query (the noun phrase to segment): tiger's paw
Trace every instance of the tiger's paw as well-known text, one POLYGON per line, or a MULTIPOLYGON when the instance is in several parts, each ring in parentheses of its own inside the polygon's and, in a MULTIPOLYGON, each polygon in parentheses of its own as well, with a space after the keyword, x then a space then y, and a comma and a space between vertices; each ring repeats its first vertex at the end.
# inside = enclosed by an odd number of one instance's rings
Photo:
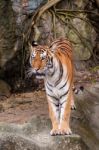
POLYGON ((54 136, 59 134, 59 130, 57 129, 52 129, 50 133, 51 136, 54 136))
POLYGON ((69 128, 65 128, 67 129, 60 129, 58 133, 60 134, 58 135, 71 135, 72 133, 71 129, 69 128))

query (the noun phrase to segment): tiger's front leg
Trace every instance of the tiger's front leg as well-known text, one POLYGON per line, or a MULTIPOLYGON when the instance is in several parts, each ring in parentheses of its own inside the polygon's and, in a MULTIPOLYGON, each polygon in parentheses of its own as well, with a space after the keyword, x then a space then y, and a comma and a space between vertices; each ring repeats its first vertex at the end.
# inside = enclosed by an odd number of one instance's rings
POLYGON ((68 135, 73 133, 72 132, 70 128, 69 121, 70 123, 70 118, 71 108, 71 104, 72 92, 69 92, 65 101, 63 101, 62 105, 61 103, 61 107, 60 110, 61 108, 60 113, 60 118, 59 133, 61 135, 66 135, 64 134, 68 135))
POLYGON ((59 134, 59 105, 56 103, 54 103, 53 99, 52 99, 48 96, 47 95, 49 109, 49 114, 52 124, 52 129, 50 133, 51 135, 55 135, 59 134))

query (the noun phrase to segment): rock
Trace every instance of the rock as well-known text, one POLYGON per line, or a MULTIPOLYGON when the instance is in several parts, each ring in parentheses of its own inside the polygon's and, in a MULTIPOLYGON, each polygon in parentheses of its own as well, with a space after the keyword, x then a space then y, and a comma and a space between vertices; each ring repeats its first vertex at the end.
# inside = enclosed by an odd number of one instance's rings
POLYGON ((77 0, 73 2, 73 5, 79 8, 80 9, 84 9, 87 4, 88 4, 89 0, 84 1, 86 0, 77 0))
POLYGON ((95 84, 89 85, 91 84, 86 85, 84 90, 83 92, 79 92, 77 96, 76 95, 76 100, 77 112, 79 112, 81 117, 79 121, 78 119, 78 123, 76 121, 76 123, 78 126, 80 133, 79 133, 80 135, 88 146, 91 148, 89 149, 93 149, 92 146, 93 148, 94 146, 94 150, 98 150, 99 148, 99 83, 95 84))
MULTIPOLYGON (((91 56, 91 51, 93 51, 93 47, 94 47, 96 43, 95 44, 96 34, 94 28, 85 21, 75 17, 76 18, 72 19, 72 24, 73 26, 71 30, 69 30, 67 34, 70 40, 74 43, 76 44, 73 44, 74 52, 74 58, 76 61, 79 60, 88 60, 91 56)), ((84 18, 86 21, 86 16, 81 14, 80 16, 79 14, 79 17, 84 18)))
POLYGON ((50 120, 44 117, 40 117, 34 116, 31 122, 23 124, 24 125, 8 124, 4 123, 0 123, 0 149, 5 150, 21 150, 25 149, 32 150, 68 150, 68 149, 73 150, 88 150, 88 148, 83 142, 80 136, 75 134, 68 136, 50 136, 49 132, 50 128, 50 120))
MULTIPOLYGON (((88 84, 86 87, 87 91, 92 94, 92 95, 96 97, 99 98, 99 83, 97 82, 95 83, 93 83, 93 84, 89 86, 88 84)), ((97 100, 98 103, 98 98, 97 100)))
POLYGON ((1 80, 0 81, 0 99, 9 97, 11 93, 10 94, 11 88, 5 81, 1 80))
POLYGON ((99 0, 96 0, 97 5, 99 8, 99 0))
MULTIPOLYGON (((5 0, 0 2, 0 55, 0 68, 4 68, 2 70, 8 74, 11 81, 12 82, 16 80, 18 80, 13 77, 17 74, 19 75, 17 78, 24 75, 22 75, 22 72, 24 72, 24 67, 27 62, 29 54, 28 49, 28 45, 27 47, 25 43, 23 46, 23 33, 26 34, 30 25, 32 13, 35 12, 36 9, 48 1, 46 0, 22 0, 24 1, 18 0, 9 0, 7 3, 5 0), (25 7, 24 2, 26 2, 26 6, 25 7), (24 59, 24 61, 21 60, 24 59), (4 12, 6 11, 7 13, 4 12)), ((74 59, 78 60, 87 60, 91 57, 92 53, 93 47, 95 47, 95 42, 96 34, 92 26, 90 26, 87 22, 80 19, 78 18, 81 17, 87 20, 87 18, 86 14, 74 15, 73 17, 68 16, 69 13, 67 13, 67 20, 62 14, 61 17, 62 19, 67 21, 68 22, 68 17, 70 17, 71 22, 70 22, 73 26, 77 27, 76 28, 83 37, 84 42, 81 42, 80 38, 76 34, 73 27, 70 27, 68 23, 67 24, 65 24, 56 17, 55 20, 55 28, 54 28, 54 24, 53 22, 54 16, 52 16, 53 13, 46 11, 42 16, 38 22, 37 25, 41 33, 39 43, 43 44, 47 44, 50 45, 50 44, 55 38, 66 37, 70 39, 74 44, 73 43, 74 51, 74 59), (54 35, 54 29, 55 31, 56 32, 54 35)), ((75 9, 84 9, 87 4, 90 1, 86 0, 79 0, 74 1, 70 1, 72 2, 67 1, 66 3, 62 1, 62 2, 58 4, 58 8, 75 9)), ((84 68, 85 64, 81 63, 78 68, 84 68)), ((31 37, 30 39, 34 38, 34 36, 31 32, 31 37)), ((6 75, 5 74, 5 78, 9 77, 6 75)), ((70 13, 71 16, 74 13, 70 13)))
POLYGON ((13 57, 15 53, 14 46, 16 39, 15 31, 16 25, 14 14, 14 13, 12 9, 12 5, 10 0, 7 2, 4 0, 5 1, 0 1, 0 67, 2 68, 6 63, 8 61, 13 57), (5 13, 6 12, 8 13, 5 13))
POLYGON ((45 3, 47 1, 39 0, 27 0, 29 1, 24 0, 20 1, 22 0, 11 0, 12 2, 12 7, 14 11, 15 11, 17 15, 16 20, 17 24, 21 27, 19 28, 22 28, 22 23, 26 17, 27 14, 30 14, 34 12, 41 4, 41 3, 45 3))
POLYGON ((4 108, 2 104, 0 104, 0 113, 3 112, 4 112, 4 108))
MULTIPOLYGON (((48 44, 52 42, 55 38, 66 37, 72 42, 73 48, 74 60, 76 61, 83 60, 87 60, 91 57, 94 46, 95 48, 96 43, 95 38, 96 40, 96 33, 93 26, 89 22, 87 17, 86 14, 79 13, 74 15, 72 12, 69 17, 68 15, 68 11, 67 13, 67 17, 63 17, 65 16, 63 15, 58 16, 62 19, 57 18, 59 17, 54 18, 54 21, 51 13, 46 12, 46 13, 43 14, 42 17, 39 22, 38 27, 41 33, 40 42, 43 44, 48 44), (54 22, 55 20, 55 27, 53 26, 54 22), (68 17, 69 18, 69 22, 68 19, 68 17)), ((69 6, 69 4, 67 4, 67 5, 63 3, 63 5, 60 4, 61 7, 65 9, 64 7, 66 7, 66 9, 71 9, 69 10, 76 9, 82 9, 82 11, 87 4, 88 2, 88 0, 86 2, 83 0, 79 0, 81 1, 76 0, 75 3, 73 0, 71 3, 72 7, 69 6), (67 6, 68 5, 68 8, 67 6)), ((59 14, 56 12, 57 15, 56 16, 59 14)), ((61 9, 60 6, 59 9, 61 9)))

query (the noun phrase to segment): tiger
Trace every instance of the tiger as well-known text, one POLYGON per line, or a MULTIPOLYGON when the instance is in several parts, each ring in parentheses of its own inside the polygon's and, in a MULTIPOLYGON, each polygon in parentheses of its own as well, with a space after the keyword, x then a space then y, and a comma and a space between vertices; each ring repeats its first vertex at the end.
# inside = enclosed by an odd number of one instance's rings
POLYGON ((74 105, 74 100, 72 86, 73 88, 73 61, 72 50, 72 46, 68 39, 66 39, 60 38, 62 39, 58 39, 53 42, 52 42, 50 46, 44 45, 33 45, 29 43, 30 55, 29 59, 30 63, 30 69, 29 73, 35 75, 37 79, 44 79, 44 82, 47 100, 48 102, 49 112, 49 116, 51 120, 52 126, 52 128, 50 132, 50 135, 54 136, 55 135, 67 135, 72 134, 72 132, 70 127, 70 123, 71 105, 75 106, 74 105))

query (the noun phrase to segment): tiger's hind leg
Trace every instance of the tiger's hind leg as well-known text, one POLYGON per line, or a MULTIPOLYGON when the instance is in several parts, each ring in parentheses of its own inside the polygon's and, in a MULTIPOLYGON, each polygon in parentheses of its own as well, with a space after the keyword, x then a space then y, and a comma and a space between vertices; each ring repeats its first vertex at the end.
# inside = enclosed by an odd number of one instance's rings
POLYGON ((52 135, 57 135, 58 133, 59 119, 59 106, 57 105, 52 103, 52 99, 49 97, 47 97, 48 101, 49 110, 49 114, 52 124, 52 129, 50 133, 52 135))
POLYGON ((59 134, 61 135, 63 135, 68 134, 66 135, 72 134, 72 132, 69 125, 70 118, 71 108, 71 104, 72 92, 69 92, 67 96, 66 101, 64 101, 61 105, 60 119, 59 134))
POLYGON ((73 94, 73 90, 72 92, 71 97, 71 108, 72 110, 76 110, 76 107, 73 94))

